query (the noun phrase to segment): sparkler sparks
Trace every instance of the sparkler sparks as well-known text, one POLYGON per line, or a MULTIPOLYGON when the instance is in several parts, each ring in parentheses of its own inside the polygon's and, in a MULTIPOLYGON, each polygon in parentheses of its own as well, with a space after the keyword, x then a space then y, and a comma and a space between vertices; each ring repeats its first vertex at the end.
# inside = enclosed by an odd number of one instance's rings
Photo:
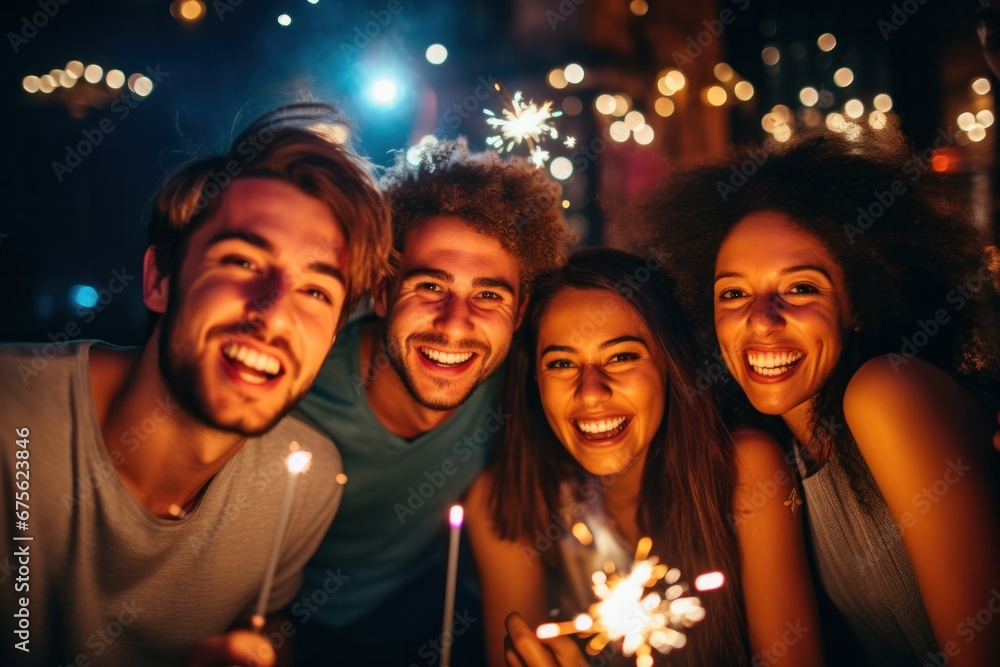
POLYGON ((501 117, 491 110, 484 108, 484 112, 488 117, 486 123, 500 132, 488 137, 486 143, 500 152, 509 152, 523 142, 528 146, 533 163, 540 168, 549 158, 549 152, 541 149, 538 145, 547 138, 557 139, 559 135, 557 129, 550 123, 551 119, 561 115, 562 111, 552 111, 552 101, 546 101, 539 105, 531 101, 525 101, 521 92, 517 91, 511 99, 499 79, 494 79, 494 87, 505 104, 501 117))
MULTIPOLYGON (((660 563, 658 557, 649 555, 652 543, 649 537, 640 540, 631 570, 623 574, 617 573, 613 564, 607 563, 604 570, 593 574, 593 590, 599 600, 590 606, 589 613, 579 614, 573 621, 543 624, 535 632, 540 639, 565 634, 594 635, 587 646, 588 652, 596 656, 609 642, 621 640, 624 656, 636 655, 636 667, 652 666, 652 648, 664 654, 687 644, 682 630, 693 625, 704 618, 705 612, 698 597, 686 595, 689 585, 680 581, 680 571, 660 563)), ((701 591, 720 587, 724 580, 722 573, 712 573, 698 578, 696 587, 701 591)))

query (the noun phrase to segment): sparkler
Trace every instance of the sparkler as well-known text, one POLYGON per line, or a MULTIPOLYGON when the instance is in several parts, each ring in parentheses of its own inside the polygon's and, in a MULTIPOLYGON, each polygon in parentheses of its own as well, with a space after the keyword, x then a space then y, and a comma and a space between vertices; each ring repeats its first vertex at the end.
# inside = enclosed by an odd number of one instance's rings
POLYGON ((267 604, 282 543, 291 507, 297 476, 308 469, 311 462, 311 453, 300 450, 298 442, 292 441, 289 446, 290 453, 286 459, 286 466, 288 470, 288 475, 271 544, 271 549, 268 557, 265 573, 254 614, 251 618, 251 626, 254 631, 260 633, 264 628, 267 604))
POLYGON ((453 619, 460 531, 464 517, 464 508, 457 504, 450 507, 449 522, 451 527, 445 598, 442 633, 440 642, 442 647, 439 662, 439 667, 450 667, 450 652, 454 637, 453 630, 453 619))
MULTIPOLYGON (((595 572, 592 578, 594 592, 599 600, 589 607, 589 613, 578 614, 572 621, 542 624, 536 631, 538 638, 549 638, 565 634, 593 635, 587 647, 588 654, 597 655, 609 642, 622 640, 622 654, 629 657, 635 654, 637 667, 649 667, 653 665, 652 648, 665 654, 686 644, 686 637, 682 630, 704 619, 705 611, 698 596, 687 595, 688 585, 680 581, 680 571, 660 563, 658 557, 649 555, 652 544, 651 538, 643 537, 639 542, 631 571, 622 574, 616 573, 614 563, 607 562, 604 570, 595 572)), ((709 590, 720 587, 724 582, 723 574, 715 572, 699 576, 694 587, 700 590, 709 590)))
POLYGON ((559 135, 557 129, 550 123, 551 119, 562 115, 562 111, 552 111, 552 101, 546 101, 539 105, 531 101, 525 101, 521 92, 515 92, 513 98, 508 94, 500 78, 494 78, 493 86, 505 105, 500 118, 492 110, 484 109, 484 113, 489 116, 487 124, 498 130, 499 134, 488 137, 486 143, 501 152, 511 152, 516 145, 525 143, 529 149, 531 161, 540 168, 549 158, 549 152, 540 148, 539 144, 547 138, 557 139, 559 135))

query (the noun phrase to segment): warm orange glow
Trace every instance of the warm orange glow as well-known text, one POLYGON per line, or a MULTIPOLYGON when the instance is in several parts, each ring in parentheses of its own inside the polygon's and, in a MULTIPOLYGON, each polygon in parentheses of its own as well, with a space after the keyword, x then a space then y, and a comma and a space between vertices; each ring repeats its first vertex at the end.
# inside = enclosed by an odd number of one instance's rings
POLYGON ((708 88, 705 94, 708 103, 714 106, 722 106, 728 98, 726 91, 721 86, 715 85, 708 88))
POLYGON ((937 154, 932 157, 931 162, 931 167, 934 172, 944 172, 948 171, 950 164, 949 158, 943 154, 937 154))
POLYGON ((182 0, 179 9, 180 17, 187 21, 192 22, 199 20, 204 16, 206 9, 204 2, 200 0, 182 0))

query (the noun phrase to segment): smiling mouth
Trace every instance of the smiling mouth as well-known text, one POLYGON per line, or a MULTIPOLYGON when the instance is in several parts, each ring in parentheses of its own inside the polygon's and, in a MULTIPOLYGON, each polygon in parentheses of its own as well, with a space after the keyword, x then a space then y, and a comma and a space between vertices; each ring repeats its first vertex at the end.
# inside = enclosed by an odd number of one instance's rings
POLYGON ((425 347, 418 347, 418 351, 425 359, 438 366, 445 368, 454 368, 463 365, 472 359, 476 354, 472 352, 456 353, 449 353, 425 347))
POLYGON ((573 420, 574 425, 580 435, 584 438, 590 440, 602 440, 615 437, 624 431, 630 422, 629 418, 624 416, 603 419, 597 420, 583 420, 579 419, 573 420))
POLYGON ((222 351, 223 356, 227 359, 240 379, 250 384, 261 385, 278 377, 284 373, 280 360, 276 357, 239 343, 229 342, 224 345, 222 351))
POLYGON ((770 352, 747 351, 746 356, 749 365, 754 372, 765 377, 772 377, 779 376, 790 371, 804 356, 803 351, 794 351, 770 352))

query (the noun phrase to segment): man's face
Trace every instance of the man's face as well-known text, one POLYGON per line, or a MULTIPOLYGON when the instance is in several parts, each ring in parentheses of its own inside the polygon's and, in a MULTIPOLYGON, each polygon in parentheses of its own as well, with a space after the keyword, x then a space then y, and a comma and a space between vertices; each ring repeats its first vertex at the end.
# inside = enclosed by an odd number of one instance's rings
POLYGON ((387 318, 385 340, 390 359, 413 398, 422 406, 436 410, 451 410, 462 404, 482 382, 494 372, 506 357, 521 313, 519 261, 503 248, 498 240, 476 231, 459 217, 430 217, 407 233, 398 271, 379 296, 376 308, 378 314, 387 318))
POLYGON ((159 363, 165 383, 187 411, 210 427, 250 436, 266 432, 294 407, 310 387, 333 342, 346 294, 345 278, 346 238, 327 205, 280 180, 261 178, 236 179, 226 188, 220 210, 191 236, 178 274, 160 278, 156 294, 146 302, 155 312, 165 312, 160 324, 159 363))

